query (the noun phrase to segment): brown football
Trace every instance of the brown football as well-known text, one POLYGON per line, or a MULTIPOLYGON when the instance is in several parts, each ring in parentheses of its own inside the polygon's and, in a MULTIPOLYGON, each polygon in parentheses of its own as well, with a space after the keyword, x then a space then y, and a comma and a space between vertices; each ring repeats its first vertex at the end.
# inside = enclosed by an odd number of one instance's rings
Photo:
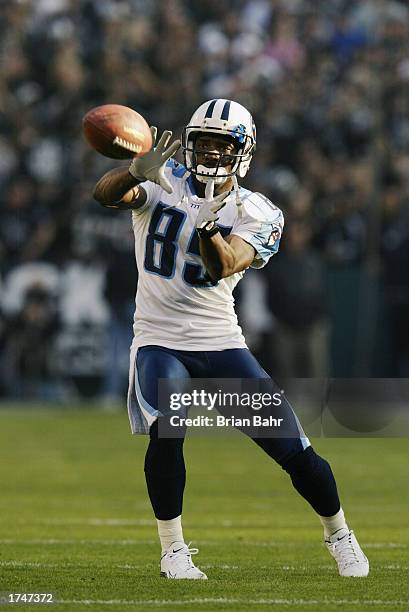
POLYGON ((128 107, 115 104, 108 104, 93 108, 84 116, 82 122, 84 135, 89 144, 98 152, 107 157, 115 159, 128 159, 144 155, 152 148, 152 136, 148 124, 140 114, 128 107))

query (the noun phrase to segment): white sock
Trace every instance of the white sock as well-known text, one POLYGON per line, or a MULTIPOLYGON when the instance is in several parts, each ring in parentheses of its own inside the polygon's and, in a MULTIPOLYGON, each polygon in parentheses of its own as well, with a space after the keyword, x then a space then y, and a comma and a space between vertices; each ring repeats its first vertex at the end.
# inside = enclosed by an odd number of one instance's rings
POLYGON ((340 510, 335 515, 328 517, 318 515, 321 522, 324 528, 324 537, 328 538, 336 532, 341 529, 348 529, 347 523, 346 523, 343 511, 341 507, 340 510))
POLYGON ((157 519, 158 531, 162 549, 162 552, 169 548, 170 545, 175 542, 184 542, 182 526, 181 521, 181 515, 173 519, 167 520, 161 520, 157 519))

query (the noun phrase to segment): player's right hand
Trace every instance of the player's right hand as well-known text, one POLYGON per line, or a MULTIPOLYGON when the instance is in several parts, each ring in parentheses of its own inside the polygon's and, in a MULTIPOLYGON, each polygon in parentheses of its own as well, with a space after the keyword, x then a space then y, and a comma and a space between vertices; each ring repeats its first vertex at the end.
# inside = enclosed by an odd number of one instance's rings
POLYGON ((209 229, 213 228, 216 222, 219 218, 217 214, 220 209, 224 207, 226 203, 225 201, 230 192, 226 191, 214 197, 214 188, 215 184, 214 180, 209 180, 206 185, 204 198, 199 199, 201 206, 196 221, 196 229, 201 230, 209 228, 209 229))
POLYGON ((171 131, 165 129, 158 142, 155 147, 157 132, 157 128, 152 125, 151 129, 153 145, 151 150, 143 156, 134 158, 129 167, 129 172, 133 177, 141 182, 147 180, 151 181, 161 186, 170 195, 173 191, 172 187, 165 175, 165 169, 166 163, 176 152, 180 146, 180 140, 176 140, 167 148, 166 148, 172 135, 171 131))

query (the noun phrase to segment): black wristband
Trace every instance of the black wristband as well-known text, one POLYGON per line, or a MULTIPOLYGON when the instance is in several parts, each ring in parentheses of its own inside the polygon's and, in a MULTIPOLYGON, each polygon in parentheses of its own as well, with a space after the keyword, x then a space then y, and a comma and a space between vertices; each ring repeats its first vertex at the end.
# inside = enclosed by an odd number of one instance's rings
POLYGON ((213 236, 218 233, 220 232, 219 228, 215 222, 214 225, 210 228, 205 227, 201 228, 196 228, 198 234, 200 238, 209 238, 213 236))

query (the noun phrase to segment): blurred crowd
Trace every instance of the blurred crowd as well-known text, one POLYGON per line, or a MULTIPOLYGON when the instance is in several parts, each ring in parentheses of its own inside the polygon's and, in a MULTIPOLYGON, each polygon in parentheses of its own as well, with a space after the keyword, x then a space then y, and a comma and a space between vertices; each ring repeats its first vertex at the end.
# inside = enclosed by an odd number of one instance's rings
POLYGON ((236 296, 242 324, 254 352, 276 376, 409 376, 409 6, 406 0, 215 0, 34 0, 10 0, 0 6, 0 397, 63 400, 82 395, 104 397, 107 403, 124 394, 136 277, 129 213, 104 209, 91 198, 95 181, 116 163, 93 152, 83 140, 80 121, 87 110, 103 103, 123 103, 142 113, 150 124, 179 133, 197 106, 207 99, 222 97, 237 100, 253 112, 258 132, 257 151, 244 186, 265 194, 284 210, 286 227, 279 255, 262 271, 247 273, 236 296))

